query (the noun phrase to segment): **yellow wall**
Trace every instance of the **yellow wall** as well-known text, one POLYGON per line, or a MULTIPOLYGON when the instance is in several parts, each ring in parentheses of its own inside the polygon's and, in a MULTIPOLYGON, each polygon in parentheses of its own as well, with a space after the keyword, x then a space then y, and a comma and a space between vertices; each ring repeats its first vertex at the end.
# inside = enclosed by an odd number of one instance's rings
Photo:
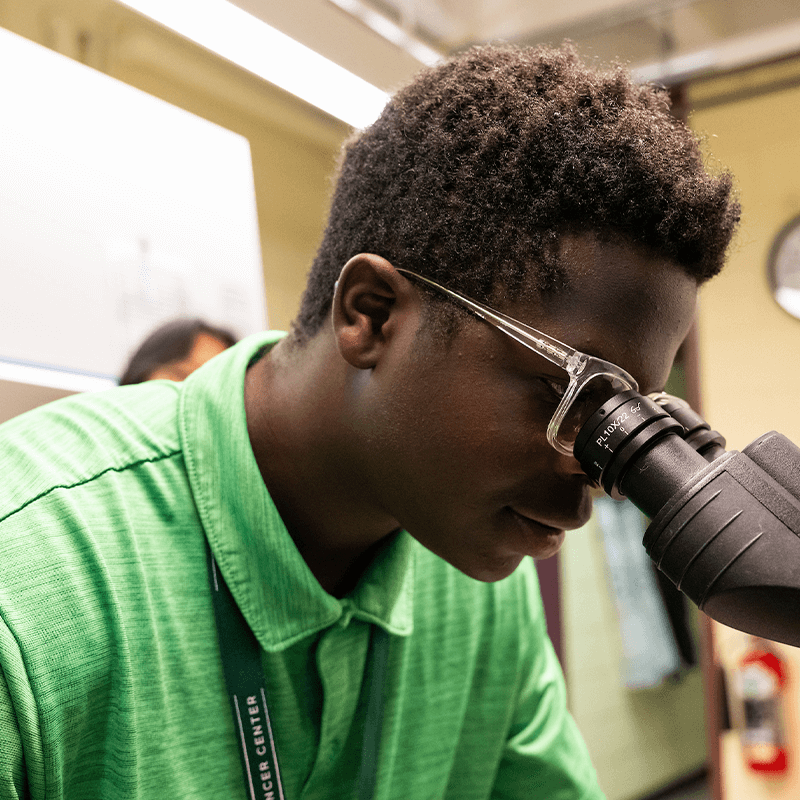
MULTIPOLYGON (((708 149, 736 175, 743 211, 742 227, 726 269, 702 291, 699 329, 703 410, 710 423, 727 437, 729 449, 740 449, 764 432, 775 429, 800 443, 800 417, 797 399, 800 394, 800 322, 779 308, 770 295, 765 263, 774 236, 790 218, 800 214, 800 60, 792 60, 693 85, 689 97, 696 109, 689 120, 696 130, 709 134, 708 149)), ((791 770, 785 781, 771 782, 755 776, 744 767, 738 733, 725 733, 722 742, 722 783, 725 800, 784 800, 800 797, 800 732, 797 727, 800 708, 800 650, 781 646, 790 666, 787 725, 791 739, 791 770)), ((716 657, 729 672, 747 644, 746 636, 715 624, 716 657)))
POLYGON ((110 0, 0 0, 0 25, 245 136, 251 144, 270 327, 285 329, 294 315, 308 269, 319 242, 328 205, 330 182, 339 148, 350 129, 346 125, 110 0))
POLYGON ((560 555, 564 651, 569 706, 586 741, 602 786, 609 800, 633 800, 647 795, 705 765, 706 757, 706 737, 703 718, 703 688, 700 668, 696 667, 686 672, 680 681, 645 690, 629 690, 623 685, 624 657, 618 619, 606 575, 606 561, 599 529, 594 518, 580 530, 568 532, 560 555))
MULTIPOLYGON (((701 106, 693 113, 690 122, 699 131, 709 135, 708 148, 718 160, 733 172, 738 186, 743 214, 742 223, 726 269, 702 291, 700 324, 701 378, 704 413, 727 438, 729 447, 740 449, 762 433, 774 428, 800 442, 800 417, 795 399, 800 395, 800 321, 787 314, 772 300, 767 279, 766 260, 774 236, 790 218, 800 214, 800 61, 794 64, 798 86, 738 99, 725 89, 736 89, 742 80, 707 82, 693 88, 690 98, 701 106), (702 107, 719 97, 723 104, 702 107)), ((764 88, 770 88, 765 69, 761 71, 764 88)), ((788 68, 783 64, 777 67, 783 76, 788 68)), ((753 91, 745 85, 741 91, 753 91)))

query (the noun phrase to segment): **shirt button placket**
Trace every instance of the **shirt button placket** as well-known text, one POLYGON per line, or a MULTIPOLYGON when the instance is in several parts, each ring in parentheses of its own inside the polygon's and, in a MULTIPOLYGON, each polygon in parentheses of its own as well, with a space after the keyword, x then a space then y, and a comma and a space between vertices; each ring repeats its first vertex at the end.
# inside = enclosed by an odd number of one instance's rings
POLYGON ((370 629, 370 625, 353 619, 353 608, 348 600, 343 600, 341 617, 323 636, 317 649, 317 666, 323 690, 323 706, 319 746, 314 768, 303 793, 304 800, 314 800, 331 795, 331 787, 343 765, 357 765, 360 757, 360 746, 354 753, 343 753, 353 722, 363 679, 370 629))

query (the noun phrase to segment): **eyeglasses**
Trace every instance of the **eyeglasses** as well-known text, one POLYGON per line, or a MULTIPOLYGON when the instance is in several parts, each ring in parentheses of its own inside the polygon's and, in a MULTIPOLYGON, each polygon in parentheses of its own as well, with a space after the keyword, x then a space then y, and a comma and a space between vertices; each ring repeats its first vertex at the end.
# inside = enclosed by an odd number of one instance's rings
POLYGON ((560 399, 546 431, 548 441, 559 453, 572 456, 575 439, 586 421, 604 402, 620 392, 631 389, 638 391, 638 385, 635 379, 623 369, 611 363, 576 350, 541 332, 480 302, 445 287, 423 276, 402 268, 397 268, 398 272, 420 281, 455 301, 486 322, 565 371, 568 377, 567 385, 548 381, 560 399))

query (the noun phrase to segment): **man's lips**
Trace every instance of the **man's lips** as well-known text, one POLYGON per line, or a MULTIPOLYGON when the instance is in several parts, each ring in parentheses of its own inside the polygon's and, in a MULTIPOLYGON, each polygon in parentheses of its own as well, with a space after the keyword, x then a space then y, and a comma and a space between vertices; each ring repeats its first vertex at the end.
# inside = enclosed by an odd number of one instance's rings
POLYGON ((518 537, 512 547, 519 554, 531 556, 535 558, 546 558, 558 551, 564 539, 565 534, 563 529, 539 522, 509 507, 510 516, 514 521, 518 537))
POLYGON ((512 514, 519 520, 531 527, 536 527, 542 530, 542 532, 560 532, 564 529, 538 521, 531 516, 518 510, 514 507, 510 507, 512 514))
POLYGON ((542 519, 542 515, 528 513, 525 509, 517 506, 510 506, 512 512, 523 520, 539 526, 544 529, 559 531, 580 528, 588 522, 592 513, 592 497, 584 496, 569 512, 559 515, 557 519, 551 517, 542 519))

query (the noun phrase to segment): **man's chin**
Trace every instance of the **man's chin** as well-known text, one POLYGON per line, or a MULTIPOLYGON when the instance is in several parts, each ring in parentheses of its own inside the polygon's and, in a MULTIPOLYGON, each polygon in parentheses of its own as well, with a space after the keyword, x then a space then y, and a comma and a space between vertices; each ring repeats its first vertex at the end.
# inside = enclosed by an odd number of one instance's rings
POLYGON ((541 560, 550 558, 559 552, 563 544, 566 535, 565 531, 562 530, 552 536, 552 542, 549 547, 543 547, 540 552, 533 556, 537 560, 541 560))

